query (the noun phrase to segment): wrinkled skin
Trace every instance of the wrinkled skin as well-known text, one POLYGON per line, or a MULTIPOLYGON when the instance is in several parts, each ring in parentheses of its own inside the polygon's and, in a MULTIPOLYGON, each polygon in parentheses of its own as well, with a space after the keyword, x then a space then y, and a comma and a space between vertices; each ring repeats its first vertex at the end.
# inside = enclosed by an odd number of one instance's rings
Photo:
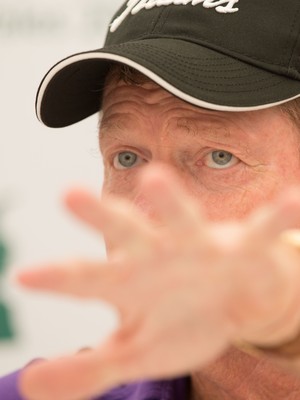
POLYGON ((105 391, 112 386, 143 378, 153 379, 191 373, 193 380, 193 399, 283 399, 294 400, 299 397, 300 380, 269 359, 257 359, 234 347, 235 342, 246 341, 263 345, 273 345, 296 335, 300 321, 298 309, 300 288, 299 253, 278 239, 284 229, 300 227, 300 200, 299 131, 278 108, 246 113, 228 113, 203 110, 183 102, 150 82, 136 87, 112 80, 106 90, 100 136, 100 145, 105 167, 105 178, 101 200, 82 190, 70 191, 65 202, 73 213, 105 236, 108 254, 108 262, 91 262, 87 260, 50 265, 20 273, 19 281, 28 287, 88 298, 100 298, 112 303, 120 311, 120 328, 105 344, 91 351, 31 366, 24 371, 20 383, 22 392, 29 400, 79 400, 105 391))

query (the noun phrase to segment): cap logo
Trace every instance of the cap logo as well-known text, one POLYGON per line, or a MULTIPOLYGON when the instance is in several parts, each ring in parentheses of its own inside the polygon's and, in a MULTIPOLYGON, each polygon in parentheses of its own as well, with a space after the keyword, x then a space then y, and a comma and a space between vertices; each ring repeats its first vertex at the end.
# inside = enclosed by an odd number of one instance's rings
POLYGON ((238 11, 240 9, 234 7, 235 4, 239 2, 239 0, 129 0, 127 3, 127 7, 122 14, 113 21, 110 27, 110 32, 115 32, 122 23, 130 14, 134 15, 141 11, 142 9, 149 10, 155 7, 163 6, 176 5, 186 5, 190 4, 194 6, 202 3, 203 8, 215 8, 216 11, 220 13, 233 13, 238 11))

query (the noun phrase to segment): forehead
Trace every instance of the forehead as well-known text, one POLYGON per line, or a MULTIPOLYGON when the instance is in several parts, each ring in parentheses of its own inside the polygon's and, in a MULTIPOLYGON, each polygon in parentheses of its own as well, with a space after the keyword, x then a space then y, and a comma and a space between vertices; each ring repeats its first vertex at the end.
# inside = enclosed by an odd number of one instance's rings
POLYGON ((229 116, 229 113, 224 113, 203 109, 188 103, 180 99, 159 86, 154 82, 147 78, 141 83, 126 82, 115 77, 108 81, 104 92, 102 113, 101 130, 112 127, 118 129, 129 128, 134 125, 143 125, 151 123, 155 125, 170 125, 191 126, 201 119, 202 123, 211 123, 229 116))
POLYGON ((102 123, 112 119, 125 123, 131 117, 149 119, 151 115, 156 118, 165 119, 173 110, 173 116, 184 123, 183 119, 190 120, 195 120, 199 119, 199 122, 214 122, 221 121, 221 123, 230 122, 233 124, 240 124, 246 128, 250 125, 256 126, 257 124, 272 120, 274 117, 280 118, 282 114, 277 107, 269 108, 264 110, 244 112, 227 112, 204 109, 186 102, 178 98, 161 87, 146 77, 142 76, 142 80, 138 79, 137 82, 122 80, 119 75, 113 74, 108 77, 106 84, 103 98, 102 119, 102 123))
POLYGON ((130 129, 136 129, 140 131, 142 126, 143 133, 146 129, 158 131, 166 129, 186 128, 191 133, 197 130, 197 124, 201 122, 201 129, 209 130, 212 123, 220 128, 223 126, 223 134, 226 135, 226 125, 223 121, 225 117, 229 117, 229 113, 220 113, 200 108, 186 102, 176 97, 150 80, 145 81, 141 84, 135 84, 113 79, 115 80, 110 81, 106 88, 103 101, 103 112, 101 124, 101 131, 112 130, 114 133, 123 131, 134 132, 130 129))
POLYGON ((108 111, 110 107, 115 105, 120 106, 124 101, 129 105, 131 101, 139 101, 143 103, 151 105, 162 104, 164 99, 172 99, 172 101, 177 101, 179 104, 184 102, 178 98, 171 94, 151 80, 144 76, 140 81, 140 74, 137 81, 133 78, 129 78, 116 75, 110 75, 106 82, 103 97, 103 111, 104 113, 108 111))

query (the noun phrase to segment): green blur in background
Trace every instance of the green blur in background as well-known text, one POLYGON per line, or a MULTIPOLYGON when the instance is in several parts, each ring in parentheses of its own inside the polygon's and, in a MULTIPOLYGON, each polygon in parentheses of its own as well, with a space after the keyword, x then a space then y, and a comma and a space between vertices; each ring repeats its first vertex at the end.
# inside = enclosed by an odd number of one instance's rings
POLYGON ((10 311, 8 306, 4 300, 3 297, 1 288, 3 284, 3 279, 8 259, 8 250, 4 240, 0 234, 0 341, 5 341, 13 339, 14 335, 14 331, 12 325, 10 311))

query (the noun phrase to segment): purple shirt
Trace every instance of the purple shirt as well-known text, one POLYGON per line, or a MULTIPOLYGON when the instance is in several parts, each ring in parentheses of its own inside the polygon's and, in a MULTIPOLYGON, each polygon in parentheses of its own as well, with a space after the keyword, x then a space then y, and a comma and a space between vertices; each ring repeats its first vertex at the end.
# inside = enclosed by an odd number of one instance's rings
MULTIPOLYGON (((134 384, 124 385, 111 391, 104 395, 93 399, 94 400, 189 400, 190 384, 190 379, 187 377, 170 380, 158 381, 146 381, 134 384)), ((20 370, 9 375, 0 378, 0 400, 25 400, 19 393, 18 388, 18 378, 20 370)))

